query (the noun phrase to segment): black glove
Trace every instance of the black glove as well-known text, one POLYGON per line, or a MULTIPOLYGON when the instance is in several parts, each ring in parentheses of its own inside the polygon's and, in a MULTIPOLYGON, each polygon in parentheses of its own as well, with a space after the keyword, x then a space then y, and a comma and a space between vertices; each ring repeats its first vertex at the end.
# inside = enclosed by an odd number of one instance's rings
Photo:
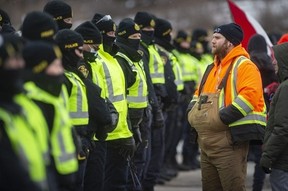
POLYGON ((260 165, 263 170, 266 174, 270 174, 272 172, 271 167, 271 161, 267 158, 268 157, 264 155, 263 157, 263 154, 260 160, 260 165))
POLYGON ((105 141, 108 135, 106 128, 107 127, 99 127, 96 129, 95 136, 99 141, 105 141))
POLYGON ((153 111, 153 116, 152 127, 155 128, 163 128, 165 123, 163 113, 161 109, 159 108, 155 111, 153 111))
POLYGON ((88 156, 90 151, 93 147, 92 146, 92 141, 89 139, 85 137, 82 137, 81 140, 81 149, 79 151, 78 156, 78 160, 85 160, 88 156))
POLYGON ((135 141, 135 144, 138 145, 141 143, 142 143, 142 139, 141 134, 139 127, 140 126, 136 127, 132 127, 133 137, 135 141))
POLYGON ((118 146, 119 150, 119 154, 125 158, 131 157, 133 156, 135 151, 136 151, 136 147, 135 142, 133 137, 128 138, 119 140, 119 142, 117 141, 118 146))
POLYGON ((111 124, 107 126, 106 127, 106 131, 110 133, 111 132, 116 128, 119 120, 119 113, 117 112, 112 112, 114 113, 110 113, 111 119, 111 124))

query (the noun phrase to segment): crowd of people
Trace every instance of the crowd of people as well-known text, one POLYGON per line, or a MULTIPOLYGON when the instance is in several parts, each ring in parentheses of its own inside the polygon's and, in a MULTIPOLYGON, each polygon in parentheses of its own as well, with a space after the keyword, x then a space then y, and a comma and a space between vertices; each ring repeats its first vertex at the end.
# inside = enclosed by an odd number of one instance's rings
POLYGON ((267 45, 263 36, 257 34, 250 39, 247 52, 242 46, 243 32, 240 26, 234 23, 219 26, 214 29, 211 46, 207 31, 203 29, 195 29, 190 33, 184 30, 179 30, 172 36, 173 27, 169 21, 150 12, 138 11, 133 18, 124 18, 117 24, 109 14, 97 13, 89 20, 83 22, 73 29, 73 9, 68 3, 58 0, 53 0, 46 3, 42 11, 32 11, 26 14, 19 30, 15 30, 10 21, 9 13, 0 9, 0 102, 0 190, 51 191, 153 191, 155 186, 177 177, 179 171, 201 169, 203 190, 245 190, 245 180, 249 148, 255 159, 255 176, 253 186, 253 191, 262 190, 265 173, 273 173, 273 189, 281 190, 277 181, 281 180, 283 187, 287 189, 287 167, 285 159, 285 129, 285 116, 282 93, 286 86, 281 84, 279 92, 275 92, 280 82, 285 81, 286 77, 285 64, 286 60, 282 61, 283 45, 270 50, 276 55, 267 54, 267 45), (177 150, 180 141, 184 142, 181 149, 182 162, 177 159, 177 150), (266 119, 271 103, 271 108, 265 135, 266 119))

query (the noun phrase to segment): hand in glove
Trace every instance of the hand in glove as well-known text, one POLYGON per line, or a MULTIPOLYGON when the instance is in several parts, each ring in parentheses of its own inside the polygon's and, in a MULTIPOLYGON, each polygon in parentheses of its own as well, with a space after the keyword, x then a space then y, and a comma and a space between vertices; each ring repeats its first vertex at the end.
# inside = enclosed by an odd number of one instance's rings
POLYGON ((165 123, 163 113, 161 109, 159 108, 155 111, 153 111, 153 116, 152 127, 155 128, 163 128, 165 123))
POLYGON ((106 103, 108 107, 108 109, 110 113, 111 119, 111 123, 110 125, 106 127, 106 131, 109 133, 113 131, 117 126, 119 119, 119 114, 116 109, 112 103, 108 98, 106 101, 106 103))
POLYGON ((95 136, 99 141, 105 141, 108 135, 107 132, 106 127, 99 127, 96 129, 95 136))
POLYGON ((110 114, 111 116, 111 121, 112 121, 110 125, 106 126, 106 131, 110 133, 111 132, 116 128, 119 120, 119 114, 118 112, 114 112, 110 114))
POLYGON ((92 148, 92 144, 91 140, 90 140, 87 138, 83 137, 82 139, 81 137, 81 149, 79 151, 78 156, 78 160, 85 160, 88 156, 89 153, 92 148))
POLYGON ((132 157, 133 156, 135 151, 136 151, 136 147, 135 142, 133 137, 129 137, 131 138, 127 138, 125 139, 119 140, 118 146, 119 150, 119 154, 125 158, 128 158, 128 156, 132 157))
POLYGON ((271 167, 271 161, 266 157, 268 156, 262 155, 260 162, 260 165, 263 170, 266 174, 270 174, 272 172, 271 167))

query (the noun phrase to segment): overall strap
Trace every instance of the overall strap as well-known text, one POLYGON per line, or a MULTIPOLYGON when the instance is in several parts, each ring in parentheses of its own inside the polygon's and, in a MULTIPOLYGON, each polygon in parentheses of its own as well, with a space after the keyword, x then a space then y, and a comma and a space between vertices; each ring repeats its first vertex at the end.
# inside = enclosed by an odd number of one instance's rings
POLYGON ((229 74, 232 69, 234 62, 235 58, 231 63, 226 72, 226 73, 218 87, 218 91, 220 92, 222 88, 226 86, 227 81, 229 74))
POLYGON ((203 87, 205 83, 210 72, 214 66, 214 63, 212 63, 207 66, 202 78, 200 83, 199 90, 199 94, 200 96, 203 87))

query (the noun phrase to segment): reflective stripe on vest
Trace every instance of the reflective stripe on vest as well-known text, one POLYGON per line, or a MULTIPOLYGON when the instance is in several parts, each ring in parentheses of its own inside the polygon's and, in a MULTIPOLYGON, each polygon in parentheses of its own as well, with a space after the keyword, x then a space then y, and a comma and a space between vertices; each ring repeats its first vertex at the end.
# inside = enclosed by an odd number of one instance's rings
POLYGON ((98 64, 95 58, 95 61, 91 62, 88 62, 89 66, 90 64, 91 70, 92 82, 100 87, 102 91, 101 92, 101 96, 103 99, 107 99, 105 98, 107 97, 105 88, 103 84, 103 79, 102 81, 101 78, 102 77, 102 80, 104 77, 102 76, 100 75, 100 71, 99 71, 101 67, 99 63, 98 64))
POLYGON ((161 57, 157 51, 155 46, 154 45, 150 45, 148 46, 149 58, 149 68, 151 79, 153 84, 165 84, 164 69, 164 64, 162 59, 161 58, 161 57))
MULTIPOLYGON (((132 133, 128 126, 127 120, 128 106, 126 97, 125 80, 124 74, 122 69, 120 65, 116 59, 108 53, 103 50, 103 45, 101 44, 98 51, 98 56, 96 60, 97 63, 100 68, 98 73, 101 75, 101 80, 104 88, 106 92, 108 98, 113 96, 115 98, 111 98, 116 102, 111 101, 119 114, 119 118, 117 126, 111 133, 108 133, 108 138, 107 136, 106 141, 131 137, 132 133), (124 99, 119 99, 119 97, 124 99), (108 91, 109 88, 109 93, 108 91)), ((92 139, 96 140, 95 135, 92 139)))
POLYGON ((63 84, 61 89, 60 96, 62 98, 64 105, 64 107, 68 110, 69 110, 69 106, 68 101, 69 103, 69 97, 67 89, 68 88, 64 85, 66 84, 63 84))
POLYGON ((88 113, 88 103, 86 93, 86 88, 83 82, 77 75, 72 72, 69 72, 65 71, 65 74, 69 80, 72 84, 72 88, 70 97, 69 98, 69 111, 71 119, 72 119, 73 125, 87 125, 89 116, 88 113))
MULTIPOLYGON (((53 125, 52 130, 50 134, 51 148, 51 153, 54 159, 57 171, 61 174, 70 174, 76 172, 78 169, 78 162, 76 156, 76 149, 74 143, 71 129, 73 126, 70 119, 69 114, 68 108, 64 106, 65 99, 64 101, 63 96, 56 97, 39 88, 32 82, 25 83, 26 90, 28 90, 28 94, 32 99, 36 100, 53 105, 55 111, 53 125)), ((67 92, 65 94, 66 86, 64 90, 64 96, 67 92)))
POLYGON ((133 71, 137 72, 136 81, 132 86, 128 88, 128 92, 127 96, 128 106, 130 108, 143 108, 147 107, 148 103, 148 99, 147 97, 148 93, 146 80, 146 76, 143 69, 142 61, 141 61, 137 63, 133 63, 127 56, 120 52, 118 52, 117 55, 125 59, 128 63, 133 71))
MULTIPOLYGON (((247 124, 259 124, 265 126, 266 126, 266 122, 265 103, 264 105, 263 112, 257 112, 253 111, 253 106, 246 100, 241 96, 239 95, 238 97, 236 88, 237 86, 237 77, 238 67, 242 64, 247 60, 247 58, 243 56, 241 56, 236 60, 234 65, 233 66, 231 76, 231 99, 233 100, 232 104, 246 117, 244 117, 229 125, 230 127, 247 124)), ((219 103, 222 103, 220 107, 224 107, 224 91, 222 88, 220 96, 221 98, 221 102, 219 99, 219 103)))
POLYGON ((32 181, 42 189, 40 190, 48 190, 48 186, 46 174, 46 169, 39 144, 35 135, 33 129, 30 124, 26 117, 20 114, 16 115, 9 113, 1 108, 0 109, 0 117, 4 123, 4 128, 11 143, 14 151, 19 158, 24 168, 28 173, 32 181))
POLYGON ((179 63, 175 55, 169 52, 169 57, 171 61, 172 67, 173 72, 175 76, 175 78, 174 82, 177 87, 177 91, 180 91, 184 89, 184 84, 182 79, 182 75, 181 68, 179 65, 179 63))
POLYGON ((46 165, 50 164, 50 157, 49 152, 50 154, 49 147, 49 131, 47 123, 45 118, 40 108, 27 96, 22 94, 19 94, 14 97, 15 102, 19 104, 22 108, 24 114, 23 115, 31 125, 32 128, 36 135, 36 140, 37 140, 42 152, 42 155, 46 165))
POLYGON ((199 62, 196 58, 191 55, 187 53, 180 53, 179 55, 181 59, 182 63, 180 61, 181 70, 182 68, 182 73, 183 81, 195 81, 198 85, 200 69, 198 69, 199 62))
POLYGON ((104 61, 101 57, 98 57, 98 59, 101 63, 102 64, 105 75, 106 82, 108 94, 108 97, 111 102, 116 102, 123 101, 124 99, 124 95, 122 94, 118 95, 114 95, 113 84, 111 76, 109 69, 104 61))

